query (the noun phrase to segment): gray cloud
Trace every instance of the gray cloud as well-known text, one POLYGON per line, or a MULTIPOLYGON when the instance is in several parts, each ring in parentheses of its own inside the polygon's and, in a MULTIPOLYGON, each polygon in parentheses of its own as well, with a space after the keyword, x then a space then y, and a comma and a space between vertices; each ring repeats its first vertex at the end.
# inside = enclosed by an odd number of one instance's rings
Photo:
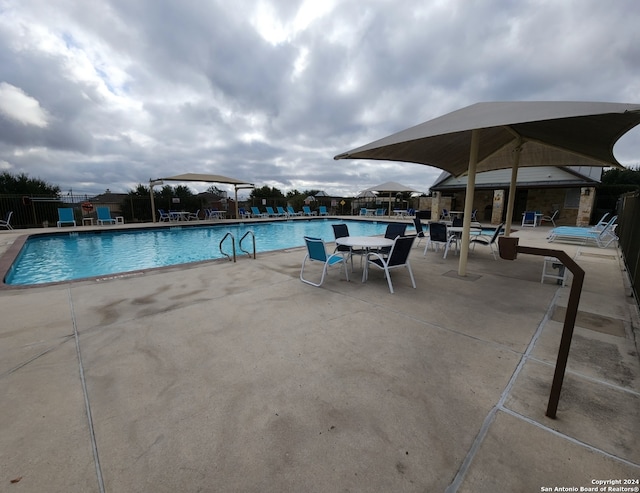
MULTIPOLYGON (((200 2, 193 0, 90 0, 84 1, 8 0, 0 17, 0 79, 37 101, 50 118, 47 127, 26 126, 0 114, 0 162, 9 163, 9 171, 25 172, 74 191, 126 190, 155 177, 183 172, 214 172, 285 190, 315 188, 335 194, 353 194, 376 183, 392 180, 426 191, 440 173, 437 169, 413 164, 332 160, 335 154, 481 100, 591 100, 638 103, 640 92, 640 36, 637 32, 638 8, 634 0, 604 3, 591 0, 561 2, 492 0, 487 2, 340 1, 333 3, 277 1, 200 2), (328 10, 306 22, 301 12, 321 3, 328 10)), ((639 165, 640 133, 636 128, 616 146, 616 156, 626 164, 639 165)))

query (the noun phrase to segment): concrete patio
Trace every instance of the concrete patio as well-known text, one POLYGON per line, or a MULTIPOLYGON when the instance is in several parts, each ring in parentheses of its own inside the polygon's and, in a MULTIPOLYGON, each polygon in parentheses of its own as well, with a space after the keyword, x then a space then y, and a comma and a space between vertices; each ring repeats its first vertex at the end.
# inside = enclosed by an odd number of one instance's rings
MULTIPOLYGON (((238 263, 215 261, 139 274, 46 287, 0 290, 0 471, 0 491, 21 492, 373 492, 540 492, 546 488, 607 486, 596 481, 640 479, 640 362, 636 340, 640 325, 618 250, 546 242, 547 227, 516 231, 521 245, 565 249, 587 272, 556 421, 545 416, 569 290, 549 281, 540 283, 543 258, 521 254, 516 261, 494 260, 486 247, 470 252, 467 277, 457 277, 458 257, 414 248, 411 258, 418 288, 414 290, 405 271, 391 272, 395 293, 391 295, 381 272, 372 270, 368 283, 361 283, 358 261, 351 281, 333 269, 320 289, 304 284, 297 278, 305 250, 300 248, 238 259, 238 263)), ((7 249, 23 231, 0 232, 0 253, 7 249)))

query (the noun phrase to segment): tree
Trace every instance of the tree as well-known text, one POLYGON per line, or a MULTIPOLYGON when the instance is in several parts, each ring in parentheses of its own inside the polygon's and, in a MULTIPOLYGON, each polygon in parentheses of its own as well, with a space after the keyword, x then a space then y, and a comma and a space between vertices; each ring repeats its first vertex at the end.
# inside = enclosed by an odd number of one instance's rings
POLYGON ((261 201, 263 198, 266 202, 266 203, 272 206, 281 206, 286 205, 285 195, 278 189, 274 187, 273 188, 266 185, 260 188, 254 188, 251 192, 249 196, 253 204, 255 199, 261 201))
POLYGON ((225 191, 220 189, 216 186, 215 185, 211 185, 206 191, 208 193, 215 196, 220 197, 225 196, 225 191))
POLYGON ((58 196, 60 192, 60 186, 50 184, 38 178, 30 178, 26 173, 21 173, 17 175, 13 175, 7 171, 0 174, 0 194, 32 195, 49 196, 58 196))
POLYGON ((599 218, 606 212, 611 212, 615 211, 620 196, 626 193, 640 189, 640 167, 620 169, 607 169, 602 173, 601 184, 597 186, 596 200, 591 219, 593 221, 599 218))
POLYGON ((622 169, 608 169, 603 172, 601 182, 604 185, 636 185, 640 186, 640 167, 633 168, 622 169))
POLYGON ((121 209, 124 217, 129 221, 135 220, 138 221, 150 221, 152 217, 149 188, 142 184, 138 184, 136 188, 128 191, 128 197, 121 203, 121 209))

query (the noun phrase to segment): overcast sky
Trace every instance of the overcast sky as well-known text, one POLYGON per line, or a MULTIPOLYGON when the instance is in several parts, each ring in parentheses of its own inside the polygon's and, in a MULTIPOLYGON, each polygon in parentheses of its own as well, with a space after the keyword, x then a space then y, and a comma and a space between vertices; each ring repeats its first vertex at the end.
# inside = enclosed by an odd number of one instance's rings
MULTIPOLYGON (((27 174, 74 192, 126 191, 158 177, 187 172, 220 174, 287 191, 319 188, 332 195, 354 195, 365 188, 392 180, 427 192, 441 170, 416 164, 352 160, 333 161, 334 155, 479 101, 530 100, 574 100, 640 103, 640 3, 636 0, 547 0, 457 0, 0 0, 0 171, 27 174)), ((640 130, 636 127, 613 150, 624 165, 640 165, 640 130)), ((196 192, 209 185, 188 184, 196 192)))

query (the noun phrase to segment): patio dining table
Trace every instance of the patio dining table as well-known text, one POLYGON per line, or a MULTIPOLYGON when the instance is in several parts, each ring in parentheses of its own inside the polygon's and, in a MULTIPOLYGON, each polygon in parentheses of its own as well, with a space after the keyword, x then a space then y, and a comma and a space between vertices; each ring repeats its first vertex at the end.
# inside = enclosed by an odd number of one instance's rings
POLYGON ((170 218, 173 220, 178 221, 188 221, 189 219, 190 212, 186 211, 169 211, 170 218))
MULTIPOLYGON (((335 239, 337 245, 348 246, 354 248, 361 248, 369 252, 373 249, 378 249, 392 246, 394 240, 378 236, 348 236, 335 239)), ((363 273, 362 283, 367 279, 368 262, 365 261, 363 273)))

